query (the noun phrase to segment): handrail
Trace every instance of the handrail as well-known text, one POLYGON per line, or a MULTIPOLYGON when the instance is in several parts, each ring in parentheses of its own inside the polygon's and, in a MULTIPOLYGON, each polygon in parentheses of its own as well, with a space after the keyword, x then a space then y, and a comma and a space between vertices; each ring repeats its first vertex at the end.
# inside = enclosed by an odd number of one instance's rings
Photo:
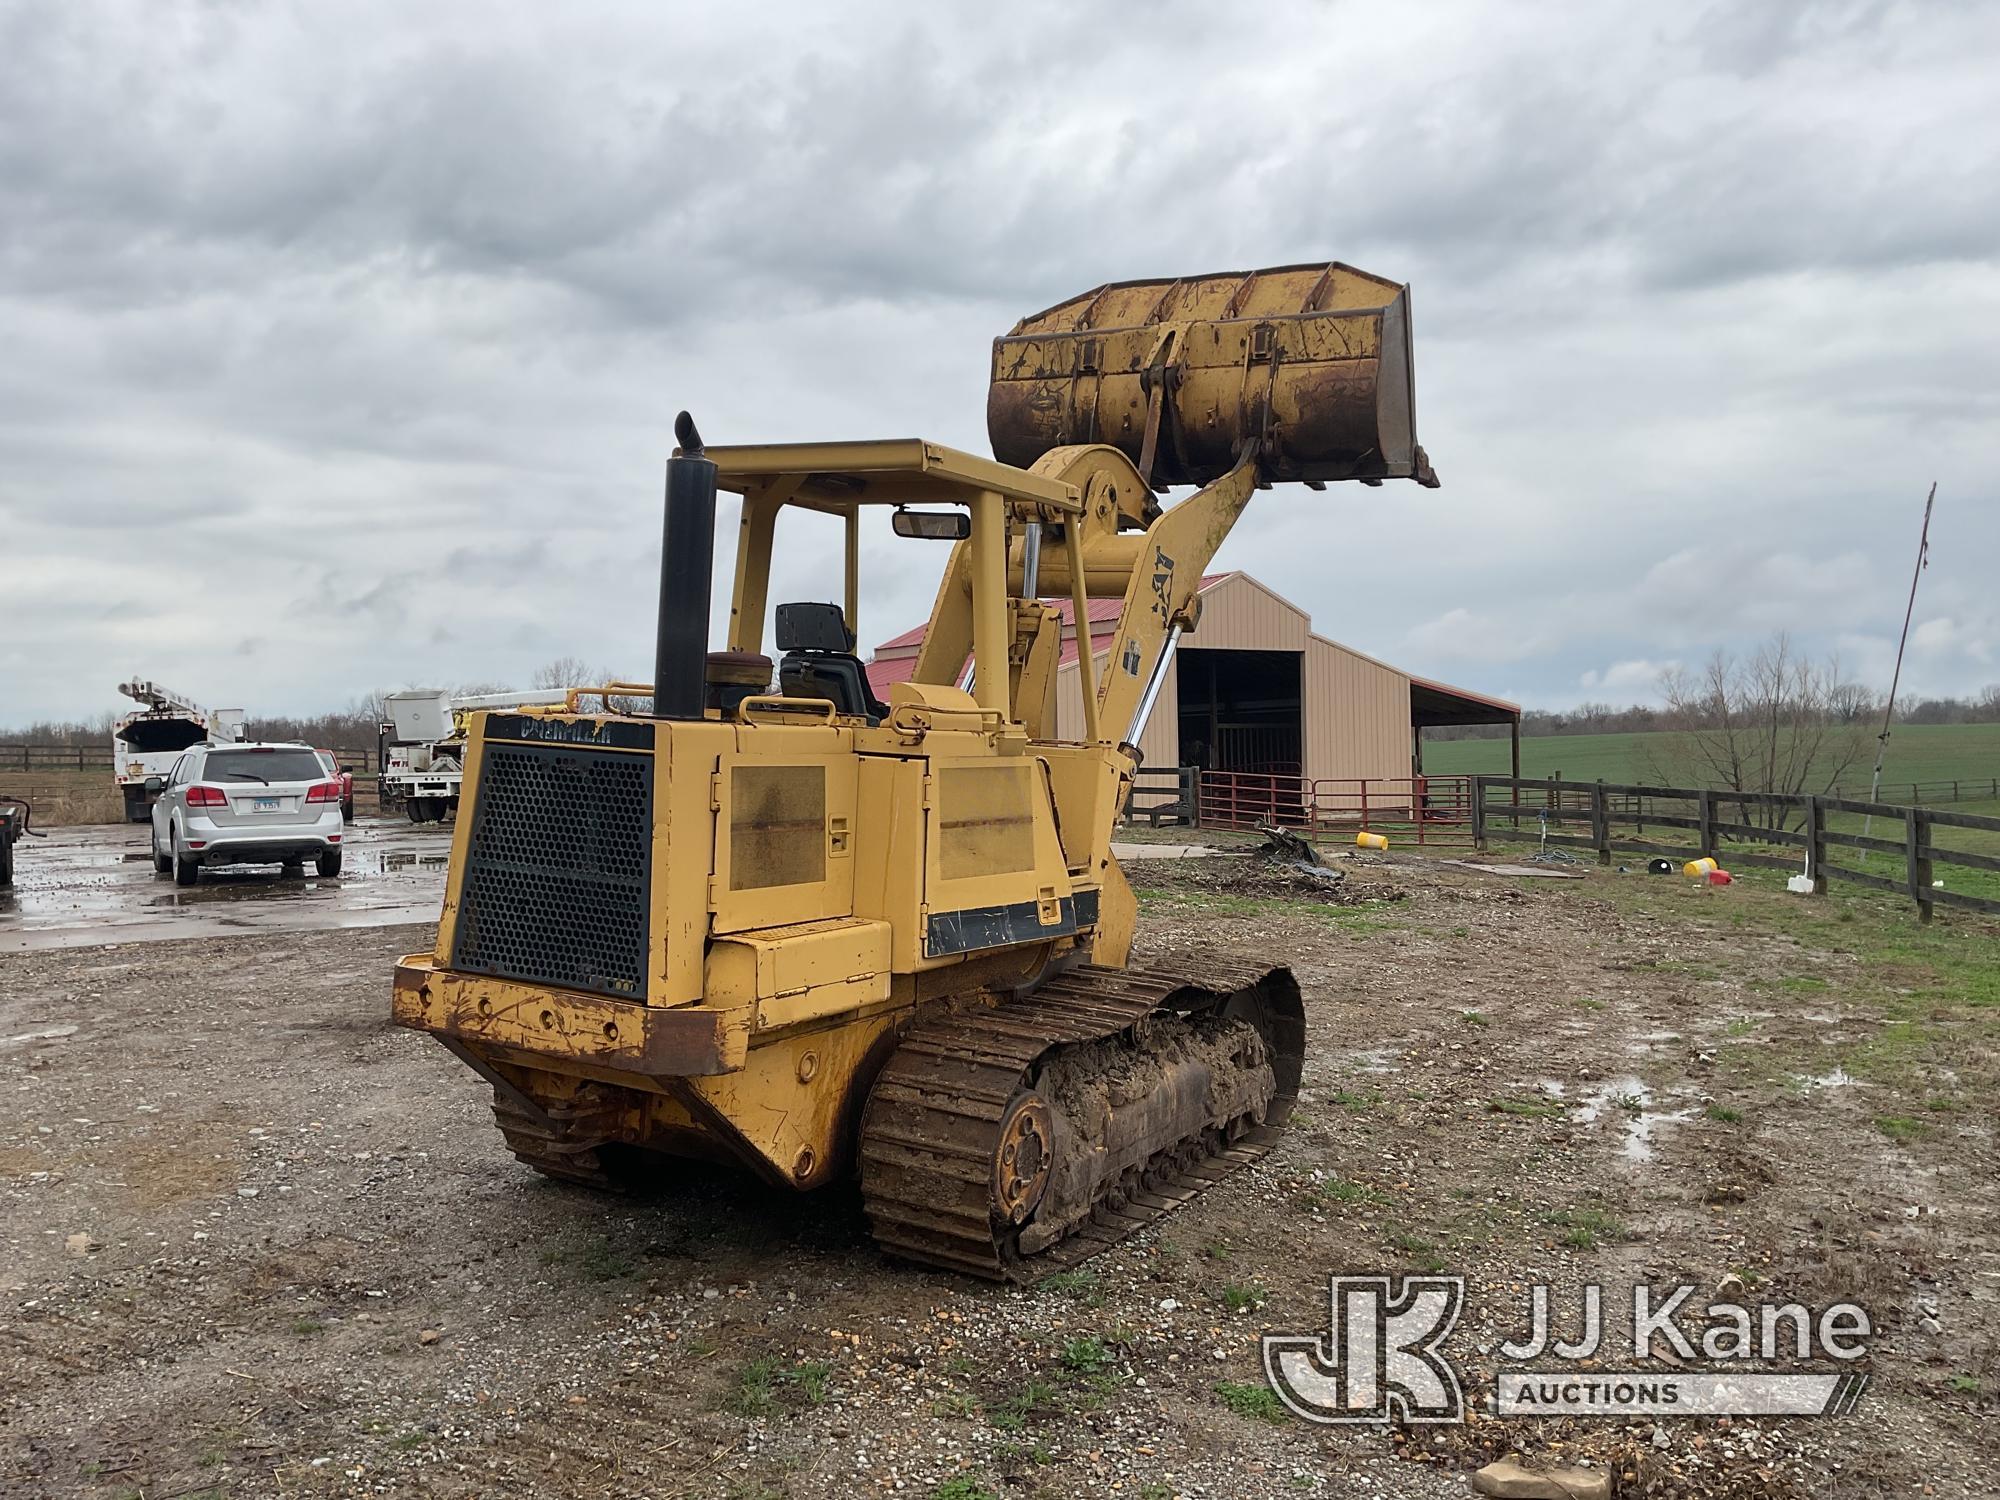
POLYGON ((565 712, 578 713, 581 699, 587 697, 598 697, 605 700, 608 712, 608 700, 611 695, 645 697, 652 697, 655 685, 615 681, 595 686, 577 686, 566 689, 565 712))
POLYGON ((739 702, 737 711, 745 722, 757 722, 760 712, 774 719, 781 719, 787 716, 804 717, 809 711, 816 721, 831 724, 839 713, 838 706, 830 699, 819 697, 799 697, 771 694, 747 696, 739 702))

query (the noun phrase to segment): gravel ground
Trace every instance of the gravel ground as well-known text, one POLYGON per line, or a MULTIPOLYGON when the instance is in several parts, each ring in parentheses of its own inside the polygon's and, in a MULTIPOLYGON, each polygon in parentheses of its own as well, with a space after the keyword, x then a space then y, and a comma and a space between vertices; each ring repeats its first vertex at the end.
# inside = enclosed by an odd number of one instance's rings
POLYGON ((1929 982, 1918 964, 1796 939, 1776 898, 1743 884, 1711 897, 1653 888, 1643 911, 1606 875, 1572 885, 1357 864, 1336 903, 1240 861, 1187 861, 1147 871, 1146 959, 1201 944, 1292 958, 1306 991, 1314 1040, 1301 1109, 1274 1153, 1122 1248, 1035 1290, 998 1289, 887 1263, 869 1245, 852 1195, 792 1199, 725 1175, 691 1170, 653 1201, 613 1201, 538 1180, 504 1152, 476 1081, 433 1042, 385 1022, 392 957, 429 944, 423 926, 106 946, 10 956, 0 967, 0 1495, 838 1496, 842 1495, 1463 1496, 1468 1470, 1502 1453, 1606 1468, 1627 1494, 1722 1496, 1991 1495, 1998 1293, 1992 1026, 1954 1032, 1947 1066, 1926 1053, 1915 1077, 1841 1075, 1837 1060, 1869 1053, 1929 982), (1327 1430, 1272 1412, 1258 1372, 1261 1330, 1323 1331, 1329 1271, 1463 1271, 1472 1289, 1462 1329, 1474 1383, 1490 1380, 1495 1342, 1520 1330, 1528 1280, 1717 1284, 1731 1274, 1788 1297, 1861 1300, 1876 1316, 1872 1388, 1851 1418, 1782 1422, 1473 1422, 1449 1429, 1327 1430), (1944 1099, 1920 1132, 1876 1126, 1944 1099))

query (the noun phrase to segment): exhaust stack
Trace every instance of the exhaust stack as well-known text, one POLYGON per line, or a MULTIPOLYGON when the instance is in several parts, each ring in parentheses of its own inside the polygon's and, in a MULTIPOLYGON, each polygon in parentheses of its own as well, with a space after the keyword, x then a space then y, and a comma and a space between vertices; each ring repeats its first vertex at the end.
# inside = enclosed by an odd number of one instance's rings
POLYGON ((717 488, 717 466, 705 456, 702 441, 689 412, 680 411, 674 424, 679 450, 668 460, 655 665, 653 717, 698 720, 704 717, 706 662, 717 488))

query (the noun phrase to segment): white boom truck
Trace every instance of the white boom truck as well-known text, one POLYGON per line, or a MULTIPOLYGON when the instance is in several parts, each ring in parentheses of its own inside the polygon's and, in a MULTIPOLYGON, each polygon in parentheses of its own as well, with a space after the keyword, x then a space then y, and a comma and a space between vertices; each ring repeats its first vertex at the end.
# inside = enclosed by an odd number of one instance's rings
POLYGON ((522 692, 483 694, 453 698, 443 690, 410 690, 387 695, 383 701, 390 720, 381 727, 379 799, 385 813, 400 801, 412 823, 439 821, 456 813, 462 780, 466 714, 471 710, 563 704, 568 690, 555 688, 522 692))
POLYGON ((206 710, 184 694, 147 680, 136 679, 120 684, 121 694, 145 706, 120 718, 114 726, 112 744, 114 776, 122 795, 125 820, 132 823, 147 822, 153 798, 144 785, 149 777, 166 777, 184 750, 201 743, 227 743, 242 739, 246 717, 243 708, 206 710))

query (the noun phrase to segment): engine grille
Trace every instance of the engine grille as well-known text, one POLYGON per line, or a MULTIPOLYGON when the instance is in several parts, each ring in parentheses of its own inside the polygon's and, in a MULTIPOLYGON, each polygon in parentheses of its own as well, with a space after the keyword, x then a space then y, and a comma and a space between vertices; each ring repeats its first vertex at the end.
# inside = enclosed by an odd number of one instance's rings
POLYGON ((486 743, 472 812, 473 822, 457 917, 452 965, 455 970, 624 998, 642 998, 646 992, 653 812, 653 756, 554 747, 486 743))

